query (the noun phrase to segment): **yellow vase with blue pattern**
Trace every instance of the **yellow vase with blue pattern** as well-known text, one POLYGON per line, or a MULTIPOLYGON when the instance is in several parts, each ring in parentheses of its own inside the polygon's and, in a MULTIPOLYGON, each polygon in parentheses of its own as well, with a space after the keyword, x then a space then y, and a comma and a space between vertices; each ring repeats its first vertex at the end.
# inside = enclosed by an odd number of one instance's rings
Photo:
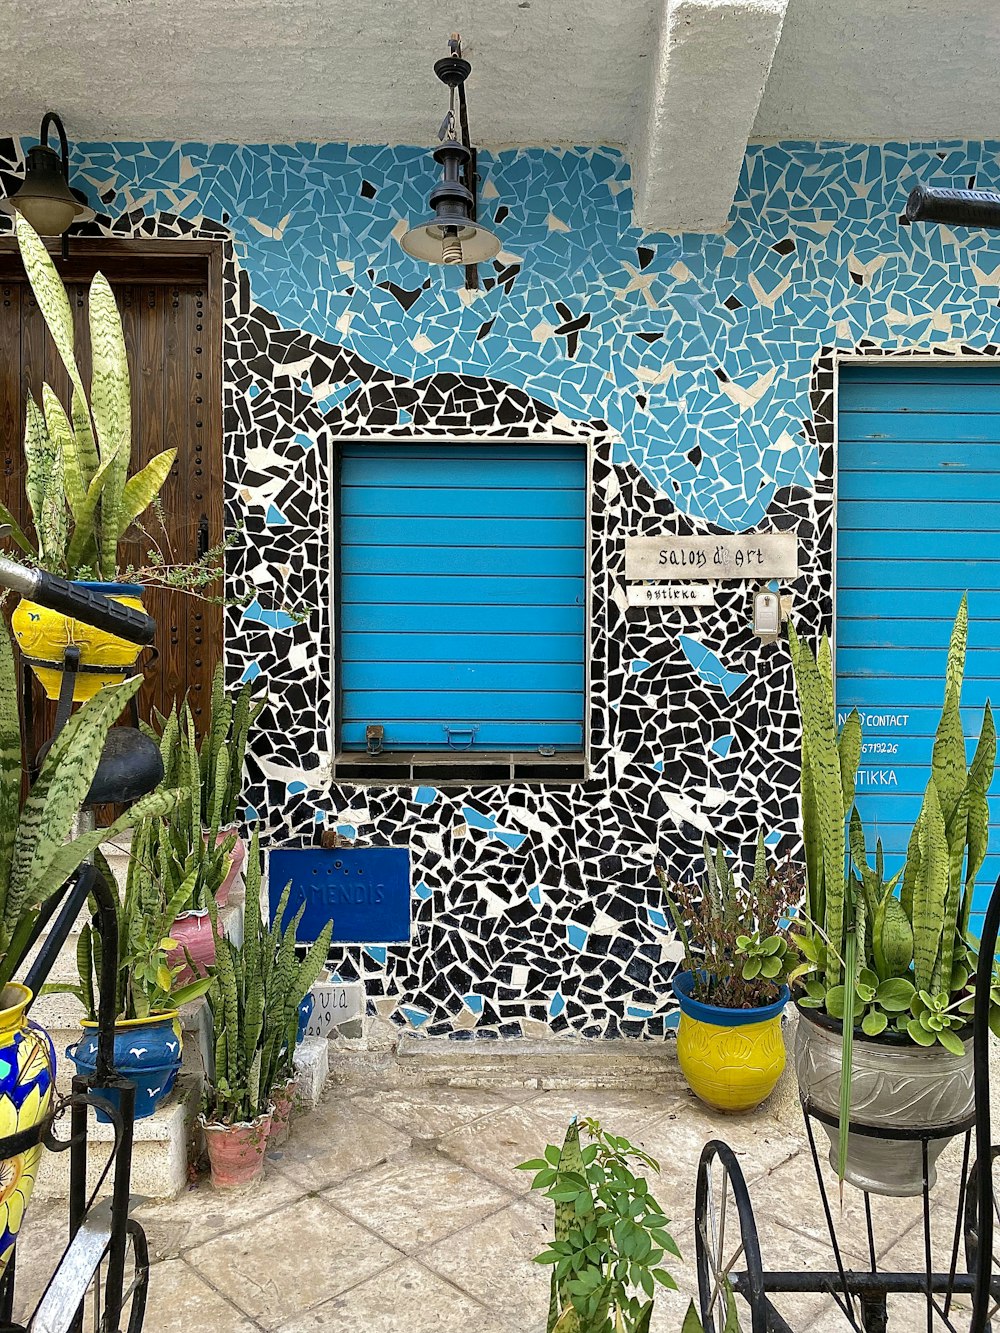
MULTIPOLYGON (((25 1011, 32 998, 31 990, 22 985, 9 982, 0 997, 0 1140, 31 1130, 49 1115, 54 1093, 55 1055, 49 1035, 40 1027, 29 1021, 25 1011)), ((39 1143, 0 1161, 0 1277, 6 1269, 31 1195, 43 1146, 39 1143)))
POLYGON ((781 1014, 791 995, 786 985, 782 987, 778 997, 772 1004, 752 1009, 732 1009, 707 1004, 693 998, 693 973, 681 972, 672 979, 672 986, 681 1011, 677 1037, 678 1058, 683 1073, 693 1092, 710 1107, 728 1113, 746 1112, 758 1106, 773 1090, 785 1066, 785 1048, 781 1030, 781 1014))
MULTIPOLYGON (((11 625, 21 653, 50 699, 58 699, 62 680, 65 648, 74 646, 80 649, 80 670, 74 682, 74 702, 86 701, 105 685, 118 683, 131 672, 141 649, 113 634, 23 598, 12 613, 11 625)), ((127 606, 143 610, 141 585, 77 581, 75 586, 96 591, 127 606)))

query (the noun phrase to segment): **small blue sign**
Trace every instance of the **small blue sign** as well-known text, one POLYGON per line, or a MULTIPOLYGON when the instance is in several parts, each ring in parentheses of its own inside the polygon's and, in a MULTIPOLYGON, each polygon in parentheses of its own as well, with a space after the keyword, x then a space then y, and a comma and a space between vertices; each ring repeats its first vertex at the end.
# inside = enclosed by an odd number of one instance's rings
POLYGON ((291 882, 287 918, 304 902, 306 906, 297 937, 308 942, 316 938, 328 920, 333 919, 333 941, 343 943, 383 943, 408 942, 410 937, 410 861, 408 848, 290 848, 276 847, 269 851, 269 896, 272 915, 276 909, 285 886, 291 882))

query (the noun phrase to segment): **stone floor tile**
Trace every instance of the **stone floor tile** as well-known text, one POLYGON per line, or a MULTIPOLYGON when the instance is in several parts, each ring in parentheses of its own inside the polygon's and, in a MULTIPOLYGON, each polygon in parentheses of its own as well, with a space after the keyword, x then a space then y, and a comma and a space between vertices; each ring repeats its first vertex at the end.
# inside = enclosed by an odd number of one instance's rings
POLYGON ((697 1168, 703 1145, 714 1138, 729 1143, 742 1167, 754 1207, 764 1204, 752 1188, 753 1182, 803 1149, 803 1138, 770 1120, 762 1120, 751 1115, 728 1116, 710 1110, 688 1093, 687 1099, 652 1125, 644 1137, 643 1146, 661 1165, 661 1173, 653 1187, 657 1198, 677 1227, 687 1226, 693 1218, 697 1168))
POLYGON ((500 1309, 490 1310, 436 1274, 410 1259, 373 1279, 363 1282, 306 1314, 298 1316, 280 1325, 280 1333, 516 1333, 534 1333, 531 1328, 509 1322, 500 1309))
POLYGON ((574 1115, 599 1120, 605 1130, 624 1136, 639 1145, 655 1123, 677 1107, 682 1094, 675 1087, 662 1092, 650 1091, 568 1090, 543 1092, 531 1104, 532 1111, 552 1122, 553 1142, 561 1143, 567 1126, 574 1115))
POLYGON ((355 1096, 352 1100, 354 1106, 365 1114, 374 1116, 408 1135, 418 1138, 437 1138, 452 1131, 461 1124, 469 1123, 494 1112, 506 1109, 511 1103, 504 1095, 490 1090, 466 1089, 415 1088, 411 1090, 384 1090, 355 1096))
POLYGON ((306 1187, 286 1177, 270 1165, 262 1180, 235 1193, 214 1189, 207 1176, 173 1200, 146 1202, 132 1212, 145 1229, 152 1259, 171 1258, 220 1234, 237 1229, 258 1217, 275 1213, 303 1196, 306 1187))
POLYGON ((257 1326, 239 1311, 199 1274, 193 1271, 183 1259, 173 1259, 152 1265, 143 1333, 191 1333, 192 1329, 210 1330, 214 1333, 256 1333, 257 1326))
POLYGON ((268 1165, 307 1189, 318 1190, 338 1182, 358 1171, 368 1169, 407 1151, 411 1137, 372 1115, 336 1089, 300 1123, 286 1145, 268 1154, 268 1165))
MULTIPOLYGON (((241 1309, 269 1327, 309 1309, 390 1266, 400 1255, 388 1241, 366 1231, 317 1198, 304 1198, 297 1203, 209 1241, 188 1252, 186 1260, 241 1309)), ((395 1229, 387 1226, 380 1235, 389 1236, 395 1229)))
POLYGON ((525 1193, 530 1189, 531 1174, 515 1170, 520 1162, 541 1156, 546 1145, 557 1137, 558 1123, 555 1118, 535 1113, 533 1101, 525 1105, 518 1105, 493 1113, 442 1137, 438 1143, 439 1151, 511 1191, 525 1193))
POLYGON ((380 1236, 391 1237, 393 1244, 411 1255, 462 1228, 468 1228, 511 1202, 511 1194, 438 1153, 416 1149, 402 1156, 329 1189, 321 1196, 380 1236))
POLYGON ((545 1321, 549 1295, 550 1268, 531 1262, 551 1235, 551 1222, 526 1200, 519 1200, 501 1212, 436 1244, 421 1254, 422 1262, 442 1276, 451 1280, 492 1310, 501 1313, 519 1329, 529 1329, 536 1323, 545 1321))
POLYGON ((35 1307, 56 1268, 68 1241, 68 1224, 65 1204, 31 1199, 19 1236, 16 1266, 14 1318, 24 1323, 35 1307))
MULTIPOLYGON (((827 1223, 811 1154, 806 1149, 756 1180, 749 1190, 756 1215, 763 1208, 763 1216, 757 1217, 760 1229, 770 1217, 779 1218, 786 1227, 810 1238, 829 1250, 832 1267, 834 1261, 827 1223)), ((845 1183, 842 1204, 836 1175, 824 1159, 822 1163, 823 1177, 836 1235, 842 1251, 855 1265, 868 1266, 869 1252, 863 1193, 845 1183)), ((897 1234, 901 1217, 905 1215, 905 1228, 918 1218, 911 1201, 871 1197, 871 1211, 877 1254, 885 1237, 897 1234)))

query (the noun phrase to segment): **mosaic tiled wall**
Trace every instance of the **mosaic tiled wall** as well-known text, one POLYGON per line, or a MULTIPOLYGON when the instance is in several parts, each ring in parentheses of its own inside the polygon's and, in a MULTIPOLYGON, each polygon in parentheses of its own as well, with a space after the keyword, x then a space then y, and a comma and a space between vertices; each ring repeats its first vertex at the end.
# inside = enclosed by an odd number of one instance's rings
MULTIPOLYGON (((512 152, 482 159, 484 211, 505 241, 478 294, 459 290, 460 274, 418 267, 396 245, 406 219, 423 215, 432 172, 421 150, 333 145, 242 147, 160 143, 76 146, 72 172, 101 210, 94 227, 119 234, 227 236, 225 418, 229 517, 246 525, 230 573, 251 580, 258 597, 228 628, 231 679, 259 679, 272 700, 251 757, 249 804, 271 835, 309 834, 322 822, 361 842, 406 841, 413 851, 413 937, 409 946, 340 948, 334 960, 343 977, 362 976, 377 1008, 425 1033, 659 1035, 671 1020, 667 983, 677 952, 651 879, 654 856, 683 873, 707 830, 738 849, 764 821, 772 844, 795 844, 797 738, 785 650, 751 637, 745 588, 725 585, 715 608, 624 609, 623 534, 787 528, 799 533, 805 572, 795 587, 797 618, 812 626, 830 617, 831 359, 835 350, 995 352, 1000 290, 1000 238, 900 225, 904 197, 913 183, 1000 185, 999 145, 763 146, 749 150, 730 228, 724 236, 643 235, 631 227, 628 164, 611 149, 512 152), (323 772, 330 750, 332 636, 328 574, 330 440, 338 434, 454 432, 495 434, 584 433, 595 440, 592 777, 571 790, 331 787, 323 772), (290 624, 285 604, 315 607, 306 624, 290 624)), ((0 143, 3 183, 21 170, 21 145, 0 143)))

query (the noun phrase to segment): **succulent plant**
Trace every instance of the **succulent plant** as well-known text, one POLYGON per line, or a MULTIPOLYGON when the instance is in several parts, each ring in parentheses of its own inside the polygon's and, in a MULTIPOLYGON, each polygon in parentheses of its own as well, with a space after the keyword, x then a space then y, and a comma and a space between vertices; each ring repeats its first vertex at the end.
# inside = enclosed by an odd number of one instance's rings
POLYGON ((74 823, 89 790, 103 752, 108 732, 141 684, 141 676, 102 689, 70 717, 47 751, 38 777, 26 796, 22 796, 23 747, 18 706, 17 679, 11 640, 5 627, 0 626, 0 988, 7 983, 22 960, 39 908, 105 840, 119 835, 145 817, 160 815, 176 807, 179 793, 162 789, 139 800, 110 826, 72 837, 74 823))
POLYGON ((272 1089, 291 1069, 298 1029, 299 1006, 325 966, 333 925, 329 921, 301 960, 297 957, 297 931, 304 909, 304 904, 286 925, 284 921, 290 889, 286 887, 269 926, 262 920, 260 900, 261 876, 259 833, 255 827, 247 862, 244 934, 241 946, 226 938, 218 940, 215 981, 209 994, 214 1024, 214 1072, 206 1089, 205 1108, 209 1121, 231 1125, 251 1122, 267 1110, 272 1089))
POLYGON ((15 221, 17 241, 30 285, 73 388, 69 413, 48 384, 43 386, 40 405, 28 396, 24 445, 27 494, 38 542, 34 545, 9 512, 0 505, 0 521, 9 525, 12 539, 37 565, 54 574, 114 581, 118 570, 118 544, 128 529, 149 507, 161 490, 176 456, 176 449, 162 451, 137 472, 129 476, 132 448, 131 389, 121 318, 109 284, 101 273, 95 275, 88 294, 92 369, 89 399, 76 357, 72 311, 66 290, 42 241, 20 214, 15 221))

